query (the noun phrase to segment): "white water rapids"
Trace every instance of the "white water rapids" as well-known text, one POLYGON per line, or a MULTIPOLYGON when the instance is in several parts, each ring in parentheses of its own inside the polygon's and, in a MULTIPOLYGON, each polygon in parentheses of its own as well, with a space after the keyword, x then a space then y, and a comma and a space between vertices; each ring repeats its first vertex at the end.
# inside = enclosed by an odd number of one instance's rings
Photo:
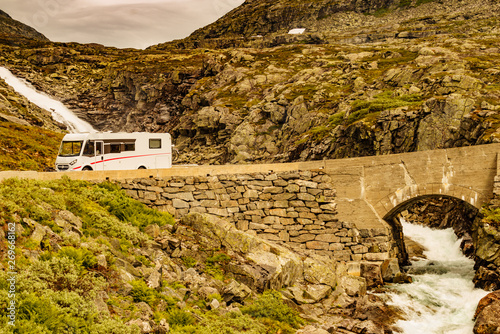
POLYGON ((61 102, 53 99, 47 95, 36 90, 34 87, 24 80, 20 79, 15 76, 7 69, 3 67, 0 67, 0 78, 1 78, 18 93, 24 96, 31 102, 43 109, 50 111, 55 120, 66 125, 71 133, 95 132, 95 129, 87 122, 79 118, 61 102))
POLYGON ((475 289, 472 281, 474 274, 474 261, 464 256, 459 248, 460 243, 452 229, 440 230, 433 230, 429 228, 403 222, 403 230, 405 235, 421 244, 427 249, 424 253, 428 259, 413 260, 409 273, 413 279, 413 283, 398 285, 390 289, 397 290, 390 293, 392 303, 405 311, 406 319, 395 323, 405 334, 472 334, 474 325, 473 317, 478 301, 488 293, 479 289, 475 289))

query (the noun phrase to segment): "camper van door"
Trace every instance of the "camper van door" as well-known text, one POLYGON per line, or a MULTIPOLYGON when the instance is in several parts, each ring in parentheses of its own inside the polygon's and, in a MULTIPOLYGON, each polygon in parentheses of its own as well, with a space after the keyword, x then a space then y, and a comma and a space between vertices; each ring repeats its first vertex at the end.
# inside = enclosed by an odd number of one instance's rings
POLYGON ((95 162, 93 166, 94 171, 95 170, 104 170, 104 163, 105 165, 104 158, 104 145, 103 141, 95 141, 95 162))

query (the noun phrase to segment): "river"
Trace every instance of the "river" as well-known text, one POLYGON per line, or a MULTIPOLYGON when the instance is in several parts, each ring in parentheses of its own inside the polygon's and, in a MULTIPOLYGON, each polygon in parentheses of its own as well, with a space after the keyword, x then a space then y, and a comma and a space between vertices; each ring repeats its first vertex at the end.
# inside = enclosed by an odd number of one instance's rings
POLYGON ((390 294, 393 304, 403 309, 407 319, 400 321, 395 325, 402 329, 401 333, 408 334, 473 334, 473 317, 478 301, 488 293, 484 290, 475 289, 472 281, 474 274, 474 261, 464 256, 460 249, 460 243, 452 229, 434 230, 426 227, 403 222, 403 234, 423 245, 428 250, 423 253, 428 259, 413 260, 408 273, 413 277, 413 283, 392 286, 390 294))
POLYGON ((26 97, 31 102, 41 108, 51 112, 53 118, 57 121, 66 125, 69 131, 73 133, 95 132, 96 130, 87 122, 79 118, 62 103, 41 92, 37 91, 33 86, 26 81, 15 76, 6 68, 0 66, 0 77, 18 93, 26 97))

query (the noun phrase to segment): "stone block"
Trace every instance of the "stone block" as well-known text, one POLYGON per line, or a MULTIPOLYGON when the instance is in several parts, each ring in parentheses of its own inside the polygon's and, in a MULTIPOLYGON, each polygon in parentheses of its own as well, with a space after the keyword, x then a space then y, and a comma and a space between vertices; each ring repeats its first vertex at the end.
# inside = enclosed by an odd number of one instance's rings
POLYGON ((247 190, 244 194, 243 192, 243 197, 246 198, 258 198, 259 196, 259 194, 257 190, 254 190, 251 189, 247 190))
POLYGON ((300 218, 313 219, 313 220, 317 219, 317 216, 314 214, 310 212, 300 212, 299 215, 300 218))
POLYGON ((290 239, 290 241, 295 242, 302 243, 310 241, 312 241, 315 239, 316 235, 312 234, 302 234, 298 236, 290 239))
POLYGON ((290 184, 284 188, 285 190, 286 191, 290 193, 298 193, 300 191, 300 187, 298 185, 294 184, 290 184))
POLYGON ((315 240, 318 241, 326 242, 331 243, 336 243, 340 242, 340 238, 336 236, 333 234, 321 234, 316 236, 315 240))
POLYGON ((266 187, 263 189, 263 193, 276 194, 283 193, 284 191, 282 187, 277 187, 271 186, 273 187, 266 187))
POLYGON ((318 219, 324 222, 328 222, 333 221, 337 219, 337 216, 333 214, 319 214, 318 217, 318 219))
POLYGON ((207 208, 208 213, 213 214, 219 216, 225 217, 229 216, 227 209, 223 208, 207 208))
POLYGON ((368 261, 383 261, 389 259, 389 254, 387 253, 368 253, 364 254, 364 259, 368 261))
POLYGON ((239 220, 236 222, 236 226, 239 230, 246 231, 249 229, 249 222, 245 220, 239 220))
POLYGON ((271 228, 268 228, 263 231, 265 233, 269 233, 277 235, 279 234, 279 231, 271 228))
POLYGON ((209 189, 213 190, 220 189, 225 189, 223 184, 220 182, 212 182, 214 183, 209 182, 208 185, 209 189))
POLYGON ((205 195, 207 196, 207 199, 214 200, 217 198, 215 193, 213 191, 209 190, 210 191, 205 191, 205 195))
POLYGON ((193 185, 187 185, 181 188, 180 189, 181 192, 192 192, 197 190, 195 186, 193 185))
POLYGON ((329 243, 325 242, 317 241, 308 241, 310 242, 306 242, 306 247, 307 249, 324 250, 328 250, 329 248, 329 243))
POLYGON ((271 173, 273 174, 266 175, 264 178, 264 180, 269 181, 274 181, 278 179, 278 177, 276 173, 271 173))
POLYGON ((297 200, 291 200, 289 203, 291 207, 296 207, 294 208, 301 207, 305 207, 305 203, 303 201, 297 200))
POLYGON ((143 199, 147 201, 156 201, 157 197, 158 199, 158 194, 154 192, 144 192, 144 194, 143 199))
POLYGON ((245 211, 244 214, 250 216, 262 216, 260 217, 264 216, 264 212, 261 210, 252 210, 250 211, 245 211))
POLYGON ((181 188, 185 186, 185 183, 183 182, 170 182, 169 185, 169 187, 174 188, 181 188))
POLYGON ((299 224, 304 225, 308 225, 313 223, 313 221, 309 219, 303 218, 297 218, 296 220, 299 224))
POLYGON ((354 254, 363 254, 368 252, 368 247, 367 247, 363 245, 354 245, 356 246, 351 246, 351 249, 354 254))
POLYGON ((287 217, 287 213, 286 209, 279 208, 275 208, 270 210, 270 215, 275 216, 283 217, 287 217))
POLYGON ((126 195, 135 199, 139 198, 138 197, 138 193, 137 190, 126 189, 125 191, 126 195))
POLYGON ((332 251, 342 251, 344 249, 344 245, 341 243, 332 243, 331 245, 330 243, 329 250, 332 251))
POLYGON ((264 224, 250 223, 248 228, 252 230, 264 230, 268 228, 268 226, 264 224))
POLYGON ((299 217, 299 213, 294 211, 287 211, 287 217, 292 218, 297 218, 299 217))
POLYGON ((200 184, 195 184, 195 188, 199 190, 208 190, 208 184, 204 183, 198 183, 200 184))
POLYGON ((222 208, 234 207, 238 206, 238 202, 233 200, 222 200, 220 204, 222 208))
POLYGON ((337 204, 335 203, 326 203, 328 204, 324 204, 320 205, 320 209, 330 211, 334 211, 332 212, 336 211, 337 204))
POLYGON ((351 260, 354 261, 358 261, 358 262, 362 261, 363 257, 363 254, 352 254, 351 256, 351 260))
POLYGON ((263 218, 262 223, 269 225, 272 225, 278 223, 280 221, 279 217, 273 216, 267 216, 263 218))
POLYGON ((313 188, 317 188, 318 187, 318 183, 312 181, 308 181, 300 179, 296 180, 293 182, 301 187, 313 188))
POLYGON ((306 201, 315 201, 315 196, 312 195, 308 193, 297 193, 297 197, 299 200, 306 201))
POLYGON ((194 207, 190 209, 190 213, 207 213, 207 209, 204 207, 200 207, 201 206, 197 207, 194 207))
POLYGON ((200 202, 201 206, 209 208, 216 208, 220 207, 219 202, 220 201, 214 200, 203 200, 200 202))
POLYGON ((171 199, 177 198, 175 199, 180 199, 184 201, 193 201, 195 200, 192 193, 190 192, 178 192, 180 193, 171 194, 167 194, 169 195, 165 197, 171 199))
POLYGON ((234 207, 230 207, 226 208, 229 214, 234 214, 240 212, 240 210, 238 206, 234 207))
POLYGON ((283 225, 294 225, 296 223, 294 219, 292 218, 286 218, 282 217, 278 219, 279 223, 283 225))
POLYGON ((279 187, 284 187, 288 186, 288 182, 282 179, 278 179, 274 181, 273 180, 273 185, 279 187))
POLYGON ((283 201, 275 201, 274 203, 274 207, 277 208, 288 208, 289 206, 289 202, 285 200, 283 201))
POLYGON ((273 182, 272 181, 258 180, 253 180, 248 182, 248 185, 260 187, 271 187, 273 186, 273 182))
POLYGON ((257 209, 269 209, 273 207, 273 206, 272 202, 266 201, 259 201, 255 203, 257 207, 257 209))
POLYGON ((316 197, 318 196, 322 196, 323 195, 323 191, 319 189, 314 189, 309 188, 307 189, 307 193, 308 193, 316 197))
POLYGON ((290 236, 288 232, 284 230, 279 232, 279 238, 283 241, 288 242, 290 240, 290 236))
POLYGON ((161 187, 155 186, 147 186, 146 189, 147 191, 152 192, 160 193, 164 191, 163 190, 161 187))
POLYGON ((230 195, 230 199, 233 200, 237 200, 243 197, 241 193, 237 192, 232 193, 230 195))
POLYGON ((311 208, 319 208, 319 203, 314 201, 306 201, 305 203, 306 207, 311 208))

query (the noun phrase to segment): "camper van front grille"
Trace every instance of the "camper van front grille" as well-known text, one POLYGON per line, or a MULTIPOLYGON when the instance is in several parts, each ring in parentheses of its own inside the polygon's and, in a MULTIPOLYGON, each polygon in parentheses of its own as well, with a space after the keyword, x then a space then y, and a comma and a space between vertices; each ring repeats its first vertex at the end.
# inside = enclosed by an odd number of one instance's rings
POLYGON ((65 164, 59 164, 58 166, 57 164, 57 169, 60 171, 65 171, 69 169, 69 165, 65 164))

